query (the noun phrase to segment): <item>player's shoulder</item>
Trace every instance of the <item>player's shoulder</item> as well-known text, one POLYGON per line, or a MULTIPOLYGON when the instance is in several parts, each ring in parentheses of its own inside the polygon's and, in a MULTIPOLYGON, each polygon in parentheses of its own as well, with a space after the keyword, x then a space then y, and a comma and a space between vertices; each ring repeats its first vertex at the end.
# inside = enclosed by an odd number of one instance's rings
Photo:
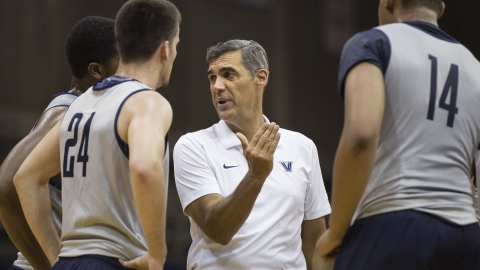
POLYGON ((389 38, 385 32, 380 28, 374 28, 369 30, 363 31, 356 34, 347 41, 344 47, 343 54, 350 52, 355 52, 362 53, 364 50, 369 48, 377 51, 379 47, 390 47, 390 42, 389 38))
POLYGON ((94 91, 107 91, 113 89, 113 88, 121 90, 142 90, 151 89, 151 88, 137 80, 133 78, 126 77, 117 75, 112 76, 104 79, 94 84, 91 88, 94 91))
POLYGON ((421 21, 406 21, 406 22, 387 24, 388 25, 379 26, 375 28, 385 33, 389 36, 398 36, 402 37, 404 36, 408 36, 412 38, 418 38, 418 34, 425 37, 432 37, 439 40, 455 44, 461 44, 460 42, 436 25, 429 23, 421 21))
POLYGON ((293 147, 298 147, 302 148, 307 149, 307 150, 312 148, 316 146, 315 145, 313 141, 309 138, 301 133, 282 128, 280 128, 279 133, 281 134, 281 138, 280 139, 282 144, 288 144, 292 146, 293 147))
POLYGON ((80 96, 76 94, 71 92, 65 91, 66 92, 61 92, 54 95, 52 100, 49 104, 45 110, 45 111, 50 109, 54 107, 63 106, 69 106, 80 96))

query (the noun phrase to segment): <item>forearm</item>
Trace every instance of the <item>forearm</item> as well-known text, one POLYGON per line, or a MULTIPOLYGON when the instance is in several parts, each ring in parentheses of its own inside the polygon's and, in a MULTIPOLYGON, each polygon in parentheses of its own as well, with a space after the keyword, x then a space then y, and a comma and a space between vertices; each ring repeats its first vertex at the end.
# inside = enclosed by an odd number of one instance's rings
POLYGON ((52 267, 34 235, 29 227, 24 215, 17 192, 13 183, 14 176, 22 163, 40 139, 36 137, 30 137, 21 141, 9 154, 0 168, 0 219, 8 235, 13 243, 35 269, 49 269, 52 267))
POLYGON ((301 234, 302 242, 302 251, 306 260, 307 269, 310 270, 331 270, 320 258, 316 252, 316 244, 321 235, 326 231, 326 226, 325 219, 326 218, 322 217, 317 219, 311 220, 304 220, 302 224, 302 230, 301 234))
POLYGON ((55 262, 60 252, 60 241, 54 225, 50 204, 50 200, 48 186, 48 181, 41 185, 32 185, 31 182, 26 182, 22 177, 16 178, 15 181, 15 186, 18 192, 23 211, 25 215, 27 222, 51 264, 55 262))
POLYGON ((231 195, 221 200, 209 208, 203 222, 202 230, 213 240, 221 244, 227 245, 233 237, 243 225, 249 216, 252 209, 264 183, 265 179, 259 179, 248 173, 246 175, 231 195))
POLYGON ((363 138, 359 140, 353 136, 347 135, 353 133, 344 131, 337 152, 334 165, 332 193, 332 212, 330 220, 330 229, 332 234, 343 238, 349 226, 354 213, 362 196, 367 184, 374 165, 376 151, 378 143, 378 136, 372 136, 369 138, 363 138))
POLYGON ((139 216, 146 238, 148 246, 148 251, 151 256, 159 260, 164 261, 166 257, 167 251, 165 236, 166 202, 166 194, 163 173, 158 169, 151 174, 145 175, 139 174, 134 171, 132 173, 132 188, 135 202, 139 216))
POLYGON ((23 213, 20 202, 15 189, 13 189, 14 194, 9 196, 8 205, 4 204, 0 213, 2 223, 8 235, 14 244, 27 260, 34 269, 46 270, 51 268, 51 264, 31 230, 23 213))
POLYGON ((315 246, 310 245, 306 245, 302 243, 302 251, 304 255, 306 262, 307 270, 317 269, 321 269, 317 267, 316 268, 318 262, 315 261, 315 256, 318 257, 318 255, 316 255, 315 248, 315 246))

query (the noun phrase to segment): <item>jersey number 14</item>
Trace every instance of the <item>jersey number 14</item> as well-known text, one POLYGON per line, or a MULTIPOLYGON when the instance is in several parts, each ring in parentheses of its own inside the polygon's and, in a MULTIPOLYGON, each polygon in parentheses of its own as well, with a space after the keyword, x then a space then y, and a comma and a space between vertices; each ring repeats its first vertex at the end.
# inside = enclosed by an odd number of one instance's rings
MULTIPOLYGON (((453 128, 454 125, 455 115, 458 114, 458 108, 456 107, 457 99, 458 87, 459 69, 459 65, 452 64, 444 87, 439 101, 439 107, 448 111, 447 126, 453 128), (449 93, 450 93, 450 100, 448 105, 446 101, 449 93)), ((431 81, 430 98, 427 119, 434 121, 437 90, 438 59, 430 54, 429 57, 432 63, 431 68, 431 81)))
MULTIPOLYGON (((83 113, 76 113, 73 117, 68 127, 68 130, 70 133, 75 122, 74 133, 74 137, 66 141, 64 150, 63 169, 63 177, 74 177, 74 169, 75 155, 69 157, 69 148, 76 146, 78 139, 78 131, 79 125, 83 117, 83 113)), ((91 124, 95 113, 92 114, 85 124, 84 127, 79 149, 77 156, 77 162, 83 163, 83 167, 82 176, 86 178, 87 163, 89 159, 88 152, 88 145, 90 129, 91 124)))

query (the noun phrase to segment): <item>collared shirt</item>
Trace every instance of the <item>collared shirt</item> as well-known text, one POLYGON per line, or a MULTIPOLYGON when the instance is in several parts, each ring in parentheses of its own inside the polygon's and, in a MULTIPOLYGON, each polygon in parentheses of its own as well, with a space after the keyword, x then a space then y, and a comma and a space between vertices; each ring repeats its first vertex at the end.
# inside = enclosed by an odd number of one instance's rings
MULTIPOLYGON (((212 241, 190 217, 192 242, 188 256, 187 269, 306 269, 306 264, 301 249, 301 227, 303 220, 317 219, 331 212, 321 173, 317 151, 313 142, 302 134, 280 128, 281 139, 274 155, 274 166, 263 187, 248 218, 229 244, 224 246, 212 241)), ((219 194, 226 197, 233 193, 248 171, 248 165, 240 141, 223 120, 212 126, 212 127, 182 136, 177 143, 174 150, 175 179, 178 192, 184 210, 191 203, 201 197, 210 194, 219 194)))

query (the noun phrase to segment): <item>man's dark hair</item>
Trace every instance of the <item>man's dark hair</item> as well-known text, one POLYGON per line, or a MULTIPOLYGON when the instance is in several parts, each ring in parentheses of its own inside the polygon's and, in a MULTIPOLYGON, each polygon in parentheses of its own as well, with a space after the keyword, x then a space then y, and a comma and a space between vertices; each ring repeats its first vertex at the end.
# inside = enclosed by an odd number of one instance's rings
POLYGON ((119 48, 121 58, 122 62, 127 63, 134 61, 145 61, 149 59, 163 42, 167 40, 171 42, 178 30, 178 27, 181 21, 181 16, 179 11, 174 4, 165 0, 130 0, 122 6, 117 15, 115 23, 115 34, 119 48))
POLYGON ((443 0, 401 0, 402 4, 405 9, 407 9, 415 7, 422 6, 430 8, 436 11, 436 12, 440 12, 441 10, 443 0))
POLYGON ((87 73, 87 68, 90 63, 95 62, 107 66, 111 61, 118 54, 114 32, 114 20, 109 18, 94 16, 90 16, 84 18, 75 24, 68 34, 65 45, 65 49, 67 60, 70 66, 73 76, 77 79, 83 79, 87 73))
POLYGON ((207 51, 206 59, 208 63, 218 58, 222 55, 226 53, 241 50, 243 64, 253 77, 256 72, 261 69, 265 69, 268 73, 269 67, 267 55, 263 47, 255 41, 239 40, 235 40, 229 40, 225 42, 220 42, 216 45, 209 47, 207 51))

